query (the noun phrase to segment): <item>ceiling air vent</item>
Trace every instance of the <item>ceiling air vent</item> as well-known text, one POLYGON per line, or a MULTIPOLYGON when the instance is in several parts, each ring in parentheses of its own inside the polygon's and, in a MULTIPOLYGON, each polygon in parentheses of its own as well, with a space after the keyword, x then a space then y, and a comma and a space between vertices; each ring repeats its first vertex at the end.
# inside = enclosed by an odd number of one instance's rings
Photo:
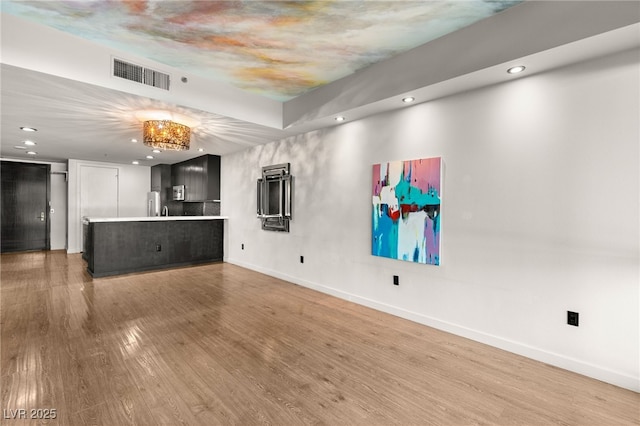
POLYGON ((170 82, 170 75, 154 70, 113 58, 113 75, 122 78, 132 81, 167 90, 169 90, 170 82))
POLYGON ((145 68, 144 71, 144 84, 156 87, 167 90, 169 90, 170 79, 169 75, 161 72, 145 68))
POLYGON ((143 72, 144 68, 140 66, 129 63, 116 59, 114 59, 113 66, 113 74, 114 76, 122 78, 140 83, 144 83, 143 76, 143 72))

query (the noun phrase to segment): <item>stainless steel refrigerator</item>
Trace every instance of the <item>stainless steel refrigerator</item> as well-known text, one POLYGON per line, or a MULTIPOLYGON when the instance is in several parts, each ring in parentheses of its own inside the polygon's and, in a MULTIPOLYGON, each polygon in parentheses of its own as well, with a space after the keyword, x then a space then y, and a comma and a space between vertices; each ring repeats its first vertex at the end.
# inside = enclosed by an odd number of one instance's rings
POLYGON ((157 191, 147 192, 147 216, 160 216, 160 193, 157 191))

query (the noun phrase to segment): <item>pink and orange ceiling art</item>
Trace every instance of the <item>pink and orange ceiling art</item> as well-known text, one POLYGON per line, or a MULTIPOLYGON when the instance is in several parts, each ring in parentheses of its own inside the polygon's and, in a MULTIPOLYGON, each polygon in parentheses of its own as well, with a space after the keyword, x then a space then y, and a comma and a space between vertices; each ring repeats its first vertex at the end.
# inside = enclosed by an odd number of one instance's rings
POLYGON ((117 1, 26 1, 2 0, 2 13, 7 13, 67 32, 113 49, 153 60, 187 72, 219 81, 278 100, 288 100, 314 88, 351 74, 369 65, 386 59, 498 13, 523 0, 484 0, 376 1, 358 0, 308 1, 211 1, 198 0, 166 1, 161 0, 117 1))

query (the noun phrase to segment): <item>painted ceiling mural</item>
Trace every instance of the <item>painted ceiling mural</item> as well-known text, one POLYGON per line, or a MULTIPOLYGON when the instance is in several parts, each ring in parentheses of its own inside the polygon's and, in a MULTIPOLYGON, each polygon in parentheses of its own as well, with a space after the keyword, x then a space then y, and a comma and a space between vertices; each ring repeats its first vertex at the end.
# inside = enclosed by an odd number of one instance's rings
POLYGON ((290 99, 312 89, 351 74, 369 65, 386 59, 500 12, 523 0, 478 0, 378 1, 356 0, 312 1, 210 1, 198 0, 166 1, 160 0, 84 1, 25 1, 1 0, 2 12, 14 15, 67 32, 113 49, 145 58, 282 101, 290 99))

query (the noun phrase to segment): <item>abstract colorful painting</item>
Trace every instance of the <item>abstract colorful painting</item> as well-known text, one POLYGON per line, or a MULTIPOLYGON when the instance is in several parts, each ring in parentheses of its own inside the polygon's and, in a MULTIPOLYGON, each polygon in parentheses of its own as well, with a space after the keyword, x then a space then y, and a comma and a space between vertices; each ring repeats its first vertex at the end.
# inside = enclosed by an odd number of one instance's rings
POLYGON ((58 29, 107 47, 145 58, 282 101, 290 99, 305 92, 501 12, 524 0, 466 0, 410 1, 384 0, 380 1, 320 0, 307 1, 173 0, 49 0, 45 1, 1 0, 2 12, 58 29))
POLYGON ((396 161, 374 165, 372 176, 372 255, 408 261, 436 265, 440 265, 440 247, 441 157, 404 161, 396 161))

